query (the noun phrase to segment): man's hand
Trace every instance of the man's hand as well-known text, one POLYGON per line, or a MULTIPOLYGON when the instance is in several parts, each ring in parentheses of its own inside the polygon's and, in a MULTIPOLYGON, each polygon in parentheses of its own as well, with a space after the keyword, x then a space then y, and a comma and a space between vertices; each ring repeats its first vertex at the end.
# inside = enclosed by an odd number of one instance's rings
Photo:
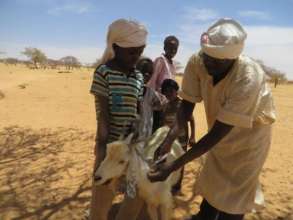
POLYGON ((162 157, 170 152, 170 148, 172 147, 167 146, 162 144, 162 145, 159 146, 156 150, 154 154, 154 159, 155 161, 162 158, 162 157))
POLYGON ((188 145, 189 144, 191 146, 193 146, 195 143, 195 138, 194 137, 190 137, 188 145))
POLYGON ((172 164, 173 163, 168 163, 164 162, 166 163, 156 163, 158 164, 154 166, 147 175, 149 180, 152 182, 163 181, 165 181, 172 172, 173 171, 172 164))

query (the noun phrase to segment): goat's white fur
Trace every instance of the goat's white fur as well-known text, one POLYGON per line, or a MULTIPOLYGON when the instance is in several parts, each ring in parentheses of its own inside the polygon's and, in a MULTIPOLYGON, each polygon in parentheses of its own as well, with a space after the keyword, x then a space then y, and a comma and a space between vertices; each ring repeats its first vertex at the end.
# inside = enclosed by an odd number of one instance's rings
MULTIPOLYGON (((131 141, 132 135, 130 135, 124 140, 116 141, 107 145, 107 153, 105 158, 95 173, 95 177, 100 177, 100 180, 96 181, 95 184, 100 185, 110 180, 114 180, 127 173, 127 170, 130 169, 134 172, 139 196, 146 202, 148 208, 148 212, 152 220, 158 220, 158 215, 157 210, 160 210, 161 219, 165 220, 169 220, 171 216, 171 212, 173 203, 171 191, 171 187, 176 183, 180 175, 180 171, 175 172, 170 175, 166 181, 151 183, 147 177, 147 174, 150 169, 148 164, 141 156, 138 151, 145 147, 145 142, 141 142, 131 145, 131 141)), ((184 152, 178 143, 174 143, 171 151, 166 161, 173 160, 181 156, 184 152)), ((158 138, 162 139, 156 145, 160 143, 167 134, 169 129, 165 127, 163 127, 156 132, 153 137, 154 139, 158 138)), ((155 149, 152 149, 152 154, 153 152, 155 149)))

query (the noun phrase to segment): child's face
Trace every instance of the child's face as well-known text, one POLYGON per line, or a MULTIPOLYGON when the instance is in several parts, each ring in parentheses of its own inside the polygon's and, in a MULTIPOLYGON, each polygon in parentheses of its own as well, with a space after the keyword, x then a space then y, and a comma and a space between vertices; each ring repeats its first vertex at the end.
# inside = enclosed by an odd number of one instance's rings
POLYGON ((172 101, 176 99, 178 94, 176 90, 172 88, 166 88, 166 89, 163 93, 169 101, 172 101))
POLYGON ((167 42, 164 47, 166 57, 172 59, 177 53, 178 49, 178 45, 176 41, 169 41, 171 42, 167 42))
POLYGON ((134 68, 136 64, 144 50, 145 46, 137 47, 123 48, 118 46, 114 44, 113 46, 115 53, 115 58, 121 67, 128 69, 130 69, 134 68))
POLYGON ((145 67, 142 72, 142 73, 144 77, 144 83, 147 84, 151 77, 153 73, 153 64, 151 63, 147 63, 146 62, 145 67))

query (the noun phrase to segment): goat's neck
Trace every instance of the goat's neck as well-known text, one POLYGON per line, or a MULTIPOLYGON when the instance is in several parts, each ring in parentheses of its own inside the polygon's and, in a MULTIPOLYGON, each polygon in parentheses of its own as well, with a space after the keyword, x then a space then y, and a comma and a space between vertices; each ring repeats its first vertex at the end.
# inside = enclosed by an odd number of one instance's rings
POLYGON ((138 185, 141 181, 144 181, 147 177, 147 172, 148 172, 150 168, 147 162, 141 157, 143 156, 138 153, 137 149, 133 149, 131 152, 131 158, 129 162, 129 166, 128 169, 132 169, 132 173, 133 171, 137 182, 138 185))

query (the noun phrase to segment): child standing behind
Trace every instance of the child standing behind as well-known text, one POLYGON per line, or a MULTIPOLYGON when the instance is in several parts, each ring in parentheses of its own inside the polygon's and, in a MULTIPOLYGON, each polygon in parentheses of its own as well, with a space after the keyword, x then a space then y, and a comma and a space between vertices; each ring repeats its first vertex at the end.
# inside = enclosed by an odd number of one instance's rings
POLYGON ((143 75, 144 79, 143 98, 142 105, 140 113, 141 117, 141 120, 139 128, 140 138, 147 138, 151 136, 153 128, 153 112, 155 111, 162 110, 163 106, 167 103, 167 100, 164 95, 163 95, 158 92, 157 92, 152 88, 147 85, 152 76, 154 68, 153 67, 153 63, 151 59, 147 58, 141 58, 138 62, 136 67, 143 75))
MULTIPOLYGON (((162 84, 161 89, 163 95, 165 95, 169 102, 168 103, 164 108, 162 115, 161 124, 162 122, 161 126, 167 125, 171 128, 175 122, 177 113, 182 100, 179 98, 178 93, 179 86, 178 86, 177 82, 171 79, 165 79, 162 84)), ((194 118, 192 115, 189 120, 191 133, 189 138, 188 126, 187 122, 186 124, 178 137, 178 140, 185 152, 186 150, 187 152, 187 146, 190 142, 190 144, 195 143, 195 125, 194 118)), ((182 179, 183 179, 184 168, 183 167, 180 179, 173 187, 172 192, 175 193, 179 192, 181 188, 182 179)))
MULTIPOLYGON (((179 45, 179 41, 177 37, 170 35, 172 36, 167 36, 164 41, 164 53, 160 56, 155 59, 154 64, 154 73, 148 83, 148 86, 152 88, 156 91, 161 92, 161 88, 162 84, 165 79, 175 79, 176 69, 175 65, 174 64, 173 59, 177 53, 179 45)), ((160 126, 161 111, 155 111, 154 114, 154 118, 153 131, 157 130, 160 126)))

